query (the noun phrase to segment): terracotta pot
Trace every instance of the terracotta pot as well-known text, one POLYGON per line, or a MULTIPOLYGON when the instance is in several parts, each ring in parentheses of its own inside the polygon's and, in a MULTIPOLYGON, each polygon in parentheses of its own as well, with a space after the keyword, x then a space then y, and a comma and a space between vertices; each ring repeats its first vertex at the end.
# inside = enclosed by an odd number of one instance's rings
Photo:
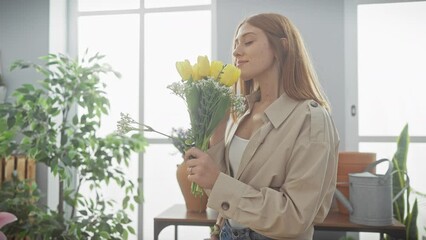
POLYGON ((200 197, 195 197, 191 192, 191 183, 188 179, 188 175, 187 170, 188 167, 185 162, 182 163, 178 165, 177 166, 177 180, 181 189, 185 201, 186 207, 188 212, 205 212, 207 207, 207 202, 208 198, 206 193, 205 193, 200 197))
MULTIPOLYGON (((349 173, 354 173, 363 172, 368 165, 376 161, 376 153, 360 152, 340 152, 339 155, 338 160, 337 181, 336 188, 342 192, 348 200, 349 198, 349 173)), ((337 201, 337 205, 339 212, 345 214, 349 214, 348 210, 343 206, 340 201, 337 201)), ((371 172, 375 173, 375 169, 371 172)))

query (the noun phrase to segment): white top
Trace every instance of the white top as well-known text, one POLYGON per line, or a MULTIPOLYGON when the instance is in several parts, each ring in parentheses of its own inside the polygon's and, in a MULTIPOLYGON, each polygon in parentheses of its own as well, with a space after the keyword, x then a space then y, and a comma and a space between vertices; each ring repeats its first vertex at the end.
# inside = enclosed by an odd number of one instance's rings
POLYGON ((241 138, 236 135, 235 134, 230 144, 229 152, 230 166, 234 175, 237 173, 241 160, 244 151, 249 141, 249 140, 241 138))
MULTIPOLYGON (((234 175, 238 172, 238 170, 241 160, 242 156, 247 145, 249 141, 249 140, 234 135, 234 136, 230 144, 229 152, 230 166, 234 175)), ((239 229, 246 228, 246 226, 239 223, 231 219, 227 220, 231 226, 231 227, 239 229)))

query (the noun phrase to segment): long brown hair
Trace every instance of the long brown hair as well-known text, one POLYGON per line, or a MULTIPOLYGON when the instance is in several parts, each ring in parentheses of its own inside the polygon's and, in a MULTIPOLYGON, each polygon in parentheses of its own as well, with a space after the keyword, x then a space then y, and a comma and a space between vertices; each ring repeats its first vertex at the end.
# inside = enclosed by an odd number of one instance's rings
MULTIPOLYGON (((303 100, 312 99, 316 101, 330 112, 330 107, 321 87, 300 33, 296 27, 292 24, 288 18, 279 14, 273 13, 262 13, 246 18, 238 27, 235 36, 237 36, 238 31, 243 24, 247 23, 264 31, 272 48, 276 54, 276 59, 280 66, 280 72, 281 80, 279 84, 279 89, 283 89, 286 94, 290 97, 297 100, 303 100), (285 37, 286 44, 282 45, 285 37)), ((239 84, 241 93, 245 95, 249 94, 256 90, 254 85, 253 80, 240 80, 239 84)))

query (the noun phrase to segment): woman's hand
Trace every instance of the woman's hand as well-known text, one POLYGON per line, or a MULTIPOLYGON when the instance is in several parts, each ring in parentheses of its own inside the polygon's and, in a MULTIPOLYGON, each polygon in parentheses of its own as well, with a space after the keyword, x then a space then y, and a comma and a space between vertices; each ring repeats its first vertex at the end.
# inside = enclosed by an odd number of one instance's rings
POLYGON ((193 147, 186 151, 184 158, 188 167, 187 169, 188 173, 188 179, 191 181, 196 183, 203 188, 212 189, 214 184, 219 176, 220 171, 218 166, 208 154, 204 152, 197 148, 193 147))

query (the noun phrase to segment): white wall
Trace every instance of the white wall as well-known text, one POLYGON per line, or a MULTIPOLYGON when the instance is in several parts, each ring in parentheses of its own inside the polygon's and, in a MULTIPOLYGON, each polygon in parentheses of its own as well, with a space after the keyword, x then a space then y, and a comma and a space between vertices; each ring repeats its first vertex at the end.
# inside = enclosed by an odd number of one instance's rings
MULTIPOLYGON (((20 59, 35 62, 37 62, 37 58, 48 54, 49 44, 49 0, 0 0, 0 48, 2 60, 3 77, 8 88, 8 95, 18 87, 25 83, 33 83, 41 77, 35 71, 27 70, 17 70, 13 72, 9 71, 10 65, 16 60, 20 59)), ((39 164, 37 167, 36 180, 43 192, 47 192, 47 168, 39 164)), ((47 199, 43 198, 41 204, 47 204, 47 199)))
POLYGON ((9 93, 19 86, 24 83, 34 82, 38 75, 30 71, 22 71, 10 72, 9 67, 15 60, 20 59, 31 61, 36 61, 38 57, 48 53, 49 41, 48 33, 49 29, 49 0, 34 0, 30 1, 24 0, 0 0, 0 49, 2 53, 4 76, 6 82, 9 89, 9 93))
POLYGON ((324 0, 320 1, 312 0, 301 0, 297 1, 283 0, 217 0, 217 27, 217 38, 213 40, 217 42, 217 58, 227 62, 231 62, 231 55, 232 41, 235 30, 241 20, 250 15, 263 12, 274 12, 282 14, 286 16, 297 26, 301 33, 309 50, 321 83, 331 103, 333 116, 341 138, 341 149, 343 149, 345 140, 344 129, 345 131, 345 93, 344 70, 344 1, 338 0, 324 0))

